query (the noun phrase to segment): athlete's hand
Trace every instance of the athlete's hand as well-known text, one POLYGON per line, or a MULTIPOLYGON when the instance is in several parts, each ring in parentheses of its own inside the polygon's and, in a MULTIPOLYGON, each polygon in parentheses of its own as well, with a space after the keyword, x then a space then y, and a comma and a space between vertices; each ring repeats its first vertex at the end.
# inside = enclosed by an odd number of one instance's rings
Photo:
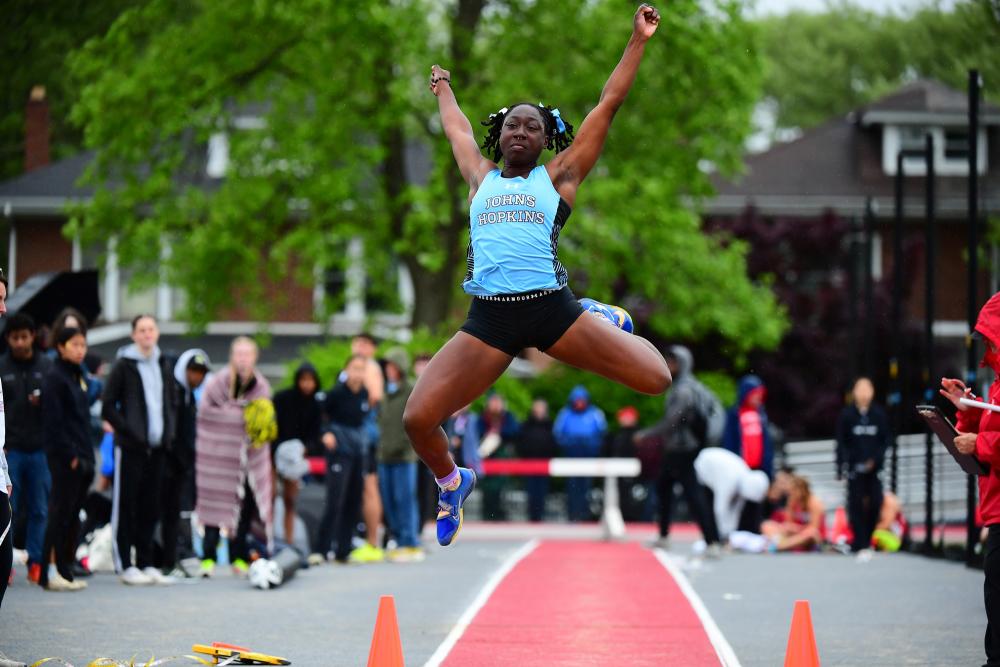
POLYGON ((963 433, 955 437, 954 442, 957 449, 964 454, 974 454, 976 447, 977 434, 973 433, 963 433))
POLYGON ((660 14, 656 8, 643 2, 637 10, 634 16, 633 34, 644 41, 649 39, 656 32, 660 19, 660 14))
POLYGON ((450 72, 435 64, 432 66, 429 85, 432 92, 435 96, 439 95, 440 90, 439 86, 442 79, 450 86, 450 72))
POLYGON ((333 433, 329 432, 323 434, 322 439, 323 444, 327 450, 332 451, 336 448, 336 439, 333 433))
POLYGON ((953 403, 958 410, 965 411, 968 407, 960 402, 961 398, 971 396, 971 392, 962 381, 958 379, 942 378, 941 382, 942 388, 939 393, 953 403))

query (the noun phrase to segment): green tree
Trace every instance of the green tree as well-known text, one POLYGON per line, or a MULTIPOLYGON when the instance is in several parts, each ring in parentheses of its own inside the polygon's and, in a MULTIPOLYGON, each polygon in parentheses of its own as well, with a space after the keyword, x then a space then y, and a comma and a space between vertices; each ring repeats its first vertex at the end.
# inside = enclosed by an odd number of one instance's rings
POLYGON ((907 15, 877 14, 858 5, 844 3, 833 5, 824 13, 793 12, 759 20, 760 42, 765 65, 764 94, 776 102, 778 127, 811 127, 864 105, 915 78, 934 78, 963 91, 967 83, 967 69, 979 68, 985 80, 985 94, 996 98, 1000 92, 1000 60, 997 56, 997 45, 1000 41, 1000 24, 988 0, 966 0, 947 10, 938 5, 929 5, 907 15))
MULTIPOLYGON (((190 317, 202 323, 231 300, 231 287, 264 318, 267 314, 262 277, 277 278, 292 270, 308 281, 315 266, 337 266, 346 238, 363 237, 370 274, 379 275, 395 256, 408 267, 417 291, 413 325, 436 325, 452 316, 467 243, 467 193, 437 121, 435 99, 426 88, 430 65, 437 62, 451 70, 458 99, 473 123, 513 100, 542 100, 559 105, 565 117, 578 124, 593 106, 629 35, 632 14, 627 4, 611 1, 568 0, 562 3, 404 0, 388 3, 297 1, 156 0, 124 13, 103 38, 92 41, 71 60, 75 79, 86 83, 72 115, 99 156, 91 173, 99 192, 72 224, 87 239, 118 238, 118 256, 153 279, 161 252, 157 238, 171 239, 167 273, 189 296, 190 317), (231 163, 226 179, 205 183, 203 151, 212 134, 227 132, 231 163), (430 153, 430 168, 415 174, 405 157, 415 145, 430 153), (257 129, 241 130, 239 117, 248 107, 260 110, 265 122, 257 129)), ((740 16, 741 2, 671 2, 628 101, 616 120, 599 166, 583 188, 560 248, 578 291, 601 299, 641 295, 640 311, 660 335, 694 337, 720 331, 738 353, 779 342, 784 316, 767 287, 747 281, 743 245, 724 245, 702 234, 694 206, 710 191, 706 163, 730 173, 737 167, 760 81, 753 31, 740 16)))
POLYGON ((82 143, 81 133, 67 121, 71 104, 78 94, 66 70, 65 61, 67 54, 83 45, 90 38, 104 33, 125 7, 137 4, 136 0, 103 0, 99 2, 85 2, 62 0, 4 2, 2 24, 0 28, 0 62, 4 65, 0 80, 0 180, 15 176, 24 170, 24 110, 31 88, 36 85, 45 85, 50 106, 51 130, 50 144, 53 160, 78 152, 82 143))

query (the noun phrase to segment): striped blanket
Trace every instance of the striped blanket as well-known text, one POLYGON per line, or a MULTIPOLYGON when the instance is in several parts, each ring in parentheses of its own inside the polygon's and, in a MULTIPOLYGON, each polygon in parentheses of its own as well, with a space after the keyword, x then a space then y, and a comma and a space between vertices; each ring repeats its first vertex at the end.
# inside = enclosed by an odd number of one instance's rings
POLYGON ((273 534, 273 480, 269 443, 259 448, 251 447, 244 420, 244 404, 258 398, 270 398, 271 390, 266 379, 257 372, 255 386, 238 401, 232 398, 232 369, 227 367, 210 379, 206 386, 198 408, 196 454, 197 516, 202 525, 217 526, 228 536, 234 535, 239 520, 245 488, 244 482, 248 481, 267 533, 269 545, 273 534))

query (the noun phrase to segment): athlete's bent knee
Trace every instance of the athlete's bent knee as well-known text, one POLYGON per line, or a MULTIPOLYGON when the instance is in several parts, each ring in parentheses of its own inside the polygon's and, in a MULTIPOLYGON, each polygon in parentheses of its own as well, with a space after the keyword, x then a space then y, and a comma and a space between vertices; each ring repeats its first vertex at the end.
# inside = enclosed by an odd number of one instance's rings
POLYGON ((430 412, 421 406, 412 404, 412 401, 408 401, 404 409, 403 418, 402 418, 404 429, 411 441, 424 435, 441 424, 435 423, 430 412))
POLYGON ((664 394, 672 386, 672 376, 665 363, 662 368, 655 371, 651 374, 650 383, 650 389, 645 392, 652 395, 664 394))

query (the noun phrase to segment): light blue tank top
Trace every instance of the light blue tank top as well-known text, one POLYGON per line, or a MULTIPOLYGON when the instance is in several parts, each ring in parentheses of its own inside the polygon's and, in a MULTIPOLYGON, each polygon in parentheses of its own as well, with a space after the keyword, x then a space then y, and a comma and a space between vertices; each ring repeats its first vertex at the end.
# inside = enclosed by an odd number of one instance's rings
POLYGON ((489 172, 479 187, 470 207, 470 241, 467 260, 468 268, 463 287, 468 294, 480 296, 518 293, 563 287, 567 282, 567 272, 557 258, 558 236, 570 213, 570 207, 555 190, 544 166, 537 166, 527 177, 503 178, 499 169, 489 172))

